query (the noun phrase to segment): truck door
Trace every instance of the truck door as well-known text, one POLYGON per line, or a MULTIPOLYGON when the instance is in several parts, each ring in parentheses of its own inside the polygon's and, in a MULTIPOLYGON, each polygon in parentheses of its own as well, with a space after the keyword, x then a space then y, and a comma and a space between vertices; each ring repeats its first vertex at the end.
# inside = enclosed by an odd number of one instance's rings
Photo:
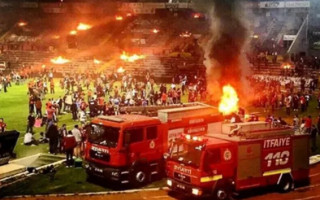
POLYGON ((129 134, 130 136, 129 146, 130 158, 131 162, 133 162, 138 159, 142 159, 145 161, 150 161, 154 160, 159 159, 162 157, 162 144, 159 137, 158 130, 158 126, 154 125, 156 126, 142 127, 125 130, 125 134, 129 134))
POLYGON ((144 154, 146 158, 150 161, 155 160, 159 160, 163 155, 162 148, 163 150, 163 145, 159 135, 158 126, 149 126, 151 127, 146 127, 145 131, 146 135, 146 149, 144 150, 144 154))
POLYGON ((129 160, 129 162, 132 163, 138 159, 142 159, 143 157, 142 152, 145 151, 144 132, 144 128, 142 127, 137 127, 137 128, 125 130, 123 134, 128 135, 129 139, 128 144, 128 150, 129 156, 128 154, 129 160))
POLYGON ((233 163, 234 151, 230 148, 220 148, 216 147, 218 148, 213 148, 207 149, 205 154, 204 161, 204 169, 208 172, 210 171, 215 176, 220 176, 220 175, 224 178, 228 178, 233 176, 234 174, 234 165, 231 164, 233 163))

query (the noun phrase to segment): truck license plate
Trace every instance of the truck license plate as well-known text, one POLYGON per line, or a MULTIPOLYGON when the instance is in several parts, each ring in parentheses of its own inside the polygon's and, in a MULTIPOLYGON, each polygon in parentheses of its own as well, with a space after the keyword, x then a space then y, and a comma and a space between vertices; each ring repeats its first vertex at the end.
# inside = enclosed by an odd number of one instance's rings
POLYGON ((180 190, 181 189, 185 190, 185 186, 180 184, 177 184, 177 186, 180 190))

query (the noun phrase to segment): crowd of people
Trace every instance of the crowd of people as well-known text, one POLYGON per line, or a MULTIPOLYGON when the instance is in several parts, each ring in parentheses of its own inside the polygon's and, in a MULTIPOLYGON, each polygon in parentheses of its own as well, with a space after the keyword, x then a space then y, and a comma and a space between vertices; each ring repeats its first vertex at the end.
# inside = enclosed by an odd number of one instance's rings
MULTIPOLYGON (((27 124, 24 145, 37 145, 40 143, 49 143, 49 153, 55 154, 64 152, 67 153, 68 163, 69 167, 74 155, 80 158, 83 154, 84 146, 86 135, 86 127, 90 118, 100 115, 109 115, 128 114, 129 112, 126 108, 134 106, 152 106, 157 105, 161 106, 206 100, 206 82, 203 76, 197 77, 196 75, 190 76, 182 74, 174 77, 171 84, 156 83, 150 73, 146 73, 144 78, 133 77, 130 73, 102 73, 93 75, 89 74, 67 74, 59 79, 54 79, 54 73, 51 71, 43 71, 42 73, 38 73, 31 77, 21 75, 17 71, 7 76, 6 80, 13 80, 18 84, 27 79, 27 93, 29 97, 27 124), (68 113, 77 124, 70 131, 65 123, 60 128, 59 123, 60 116, 68 113), (43 125, 44 129, 39 140, 34 139, 34 127, 40 127, 43 125), (58 88, 63 91, 63 95, 53 95, 57 98, 45 98, 49 94, 54 94, 58 88)), ((310 106, 311 99, 315 98, 318 102, 318 107, 320 110, 320 95, 316 95, 315 91, 318 87, 318 79, 315 77, 293 77, 256 75, 249 78, 252 87, 255 95, 252 100, 252 105, 258 108, 263 108, 265 115, 270 114, 267 118, 267 121, 277 122, 281 124, 288 124, 283 119, 273 117, 278 110, 284 110, 288 116, 293 118, 293 125, 299 132, 307 133, 313 136, 320 128, 320 119, 317 124, 313 125, 313 120, 309 123, 311 117, 306 116, 307 111, 310 106), (299 119, 298 115, 304 116, 299 119)), ((3 119, 0 119, 0 126, 4 130, 5 126, 3 119)), ((315 143, 313 143, 313 151, 317 148, 315 143)))
POLYGON ((36 77, 29 77, 27 84, 29 98, 27 124, 24 145, 37 145, 40 143, 49 143, 49 153, 55 154, 64 152, 67 153, 68 165, 73 161, 69 161, 73 156, 73 148, 76 156, 80 158, 83 154, 85 138, 86 138, 86 127, 90 118, 100 115, 115 115, 128 113, 127 107, 135 106, 140 107, 151 105, 154 106, 158 105, 163 106, 182 103, 182 97, 188 96, 187 101, 191 102, 198 101, 205 98, 205 85, 204 78, 195 76, 189 79, 188 75, 181 75, 174 79, 170 85, 162 83, 156 84, 151 75, 147 73, 143 81, 139 81, 130 74, 125 73, 121 74, 117 73, 104 74, 102 73, 98 76, 91 76, 87 74, 66 75, 56 83, 52 72, 48 72, 36 77), (77 123, 72 130, 68 130, 66 123, 59 127, 59 122, 60 116, 70 113, 71 118, 77 123), (34 127, 40 127, 44 126, 44 132, 41 132, 40 140, 36 140, 34 136, 34 127), (49 93, 53 95, 58 87, 65 93, 57 98, 45 98, 49 93))

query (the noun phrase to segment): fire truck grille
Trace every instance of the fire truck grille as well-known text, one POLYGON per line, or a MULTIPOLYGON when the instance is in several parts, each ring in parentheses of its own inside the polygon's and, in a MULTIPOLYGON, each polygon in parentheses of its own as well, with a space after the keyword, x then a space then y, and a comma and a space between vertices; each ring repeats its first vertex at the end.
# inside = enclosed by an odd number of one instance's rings
POLYGON ((107 161, 107 162, 110 161, 110 155, 108 153, 104 153, 91 150, 90 151, 90 157, 96 159, 107 161))
POLYGON ((187 183, 191 183, 191 179, 190 176, 185 175, 175 172, 174 173, 174 178, 180 181, 182 181, 187 183))

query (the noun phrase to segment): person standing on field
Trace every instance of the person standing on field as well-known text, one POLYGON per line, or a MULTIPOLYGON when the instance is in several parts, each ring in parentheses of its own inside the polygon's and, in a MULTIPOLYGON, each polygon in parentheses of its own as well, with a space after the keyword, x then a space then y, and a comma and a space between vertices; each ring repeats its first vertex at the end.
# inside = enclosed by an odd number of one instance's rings
POLYGON ((63 147, 65 151, 66 155, 66 165, 67 167, 71 167, 73 163, 73 159, 74 149, 77 145, 77 143, 74 136, 71 131, 68 131, 68 133, 63 139, 63 147))
POLYGON ((77 144, 75 148, 75 152, 74 153, 77 158, 80 158, 81 156, 81 146, 82 136, 80 131, 78 125, 75 125, 73 129, 72 130, 72 134, 75 138, 77 144))

